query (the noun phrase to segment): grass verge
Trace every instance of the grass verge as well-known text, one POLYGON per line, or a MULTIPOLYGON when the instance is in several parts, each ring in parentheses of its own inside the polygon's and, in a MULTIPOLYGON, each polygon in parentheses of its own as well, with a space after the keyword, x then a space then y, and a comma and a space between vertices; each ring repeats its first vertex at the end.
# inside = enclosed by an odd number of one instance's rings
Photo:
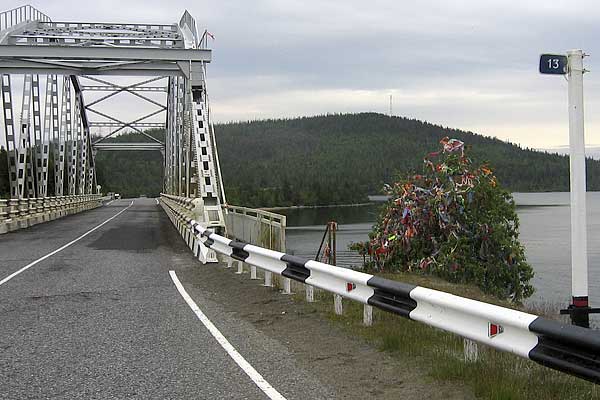
MULTIPOLYGON (((475 362, 465 362, 463 352, 463 339, 456 335, 436 329, 420 323, 402 318, 393 314, 374 309, 374 324, 370 328, 362 325, 363 305, 349 300, 344 300, 344 315, 338 316, 333 311, 333 295, 320 291, 315 291, 316 303, 305 303, 307 307, 346 329, 350 333, 361 337, 381 351, 388 352, 398 360, 398 368, 405 368, 401 362, 408 357, 413 358, 427 375, 436 380, 463 384, 471 388, 478 398, 498 400, 511 399, 600 399, 600 391, 597 386, 581 379, 543 367, 529 360, 479 344, 479 359, 475 362)), ((472 286, 452 284, 435 278, 405 274, 385 274, 386 278, 407 282, 507 307, 532 311, 485 295, 478 289, 472 286)), ((294 297, 299 301, 303 301, 305 293, 299 287, 294 297)))

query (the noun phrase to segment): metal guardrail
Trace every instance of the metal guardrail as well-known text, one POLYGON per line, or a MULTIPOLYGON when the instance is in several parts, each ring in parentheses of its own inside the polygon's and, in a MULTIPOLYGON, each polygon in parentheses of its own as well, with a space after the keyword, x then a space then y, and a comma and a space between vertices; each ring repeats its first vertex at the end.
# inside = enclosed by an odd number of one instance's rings
POLYGON ((23 22, 28 21, 32 21, 36 20, 44 22, 51 22, 50 17, 38 10, 34 7, 30 5, 25 5, 9 10, 0 13, 0 31, 4 30, 23 22))
POLYGON ((176 204, 171 212, 176 215, 180 224, 188 224, 180 230, 190 247, 197 255, 202 247, 223 255, 229 260, 235 260, 302 283, 309 287, 315 287, 332 293, 340 298, 344 297, 365 304, 365 319, 372 317, 373 307, 444 330, 503 351, 510 352, 543 365, 600 384, 600 336, 597 331, 570 325, 566 325, 531 314, 494 305, 410 284, 390 280, 369 274, 325 264, 223 237, 202 226, 179 211, 176 204))
POLYGON ((571 325, 566 325, 534 315, 422 287, 390 280, 364 273, 305 259, 253 245, 228 239, 204 228, 194 221, 190 221, 197 239, 204 246, 224 255, 262 269, 361 303, 378 308, 447 331, 500 350, 510 352, 548 367, 586 379, 600 384, 600 335, 595 331, 571 325))
POLYGON ((227 212, 224 214, 227 236, 242 241, 270 249, 285 252, 285 242, 286 216, 263 210, 230 205, 224 205, 223 209, 227 212))
POLYGON ((0 234, 6 233, 12 231, 25 228, 62 217, 66 215, 73 214, 98 207, 102 204, 102 200, 101 195, 76 195, 72 196, 64 196, 40 198, 20 199, 0 199, 0 234))
POLYGON ((216 252, 205 247, 199 246, 197 242, 193 240, 193 234, 188 222, 196 217, 199 212, 196 208, 195 199, 172 195, 161 193, 160 202, 162 207, 171 221, 178 230, 182 237, 184 237, 189 246, 202 263, 213 262, 218 262, 216 252))

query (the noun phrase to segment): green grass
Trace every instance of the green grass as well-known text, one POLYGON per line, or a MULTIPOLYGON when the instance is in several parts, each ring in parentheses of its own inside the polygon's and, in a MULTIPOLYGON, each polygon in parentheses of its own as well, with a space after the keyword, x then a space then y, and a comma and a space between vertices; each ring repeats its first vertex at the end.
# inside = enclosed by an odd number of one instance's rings
MULTIPOLYGON (((463 338, 374 308, 374 324, 370 327, 362 326, 363 304, 344 299, 344 315, 340 316, 333 314, 333 295, 316 290, 315 297, 318 301, 314 303, 307 303, 306 307, 320 313, 352 334, 358 335, 379 349, 396 357, 399 369, 407 367, 402 363, 408 358, 415 361, 433 380, 463 384, 470 388, 478 398, 498 400, 509 399, 600 399, 600 392, 595 385, 586 381, 539 365, 529 360, 479 344, 479 359, 475 362, 465 362, 463 354, 463 338)), ((455 285, 428 277, 405 274, 389 274, 384 277, 409 282, 459 295, 514 308, 523 308, 494 299, 481 293, 477 288, 461 285, 455 285)), ((303 292, 299 287, 296 291, 296 299, 303 300, 303 292)))

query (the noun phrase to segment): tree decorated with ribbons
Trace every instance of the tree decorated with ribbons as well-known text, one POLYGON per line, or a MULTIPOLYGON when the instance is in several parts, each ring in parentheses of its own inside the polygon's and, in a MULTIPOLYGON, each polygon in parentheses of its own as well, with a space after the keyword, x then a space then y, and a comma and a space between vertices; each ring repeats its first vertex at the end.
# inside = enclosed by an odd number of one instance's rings
POLYGON ((441 149, 424 157, 423 173, 409 176, 383 189, 391 198, 383 209, 370 235, 370 242, 351 245, 354 250, 371 255, 370 267, 380 271, 410 271, 438 276, 452 282, 476 284, 486 293, 517 302, 530 296, 534 290, 530 283, 534 271, 526 261, 523 247, 519 241, 519 222, 514 201, 511 194, 500 187, 489 165, 474 166, 462 141, 446 138, 440 141, 441 149))

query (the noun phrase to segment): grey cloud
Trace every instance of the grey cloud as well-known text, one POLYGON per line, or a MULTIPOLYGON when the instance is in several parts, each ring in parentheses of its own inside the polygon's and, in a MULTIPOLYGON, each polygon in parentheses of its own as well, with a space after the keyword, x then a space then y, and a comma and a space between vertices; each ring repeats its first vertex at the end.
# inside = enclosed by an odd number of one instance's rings
POLYGON ((592 72, 586 75, 586 106, 588 110, 588 137, 600 143, 600 120, 593 111, 600 107, 600 69, 594 67, 600 64, 600 5, 593 1, 418 1, 374 0, 367 2, 356 0, 265 0, 149 1, 103 1, 80 7, 81 3, 71 0, 55 0, 38 6, 55 19, 175 22, 186 8, 195 16, 201 29, 205 27, 215 35, 213 61, 209 68, 209 86, 216 119, 221 120, 298 115, 305 113, 374 110, 387 110, 387 94, 394 93, 397 113, 451 124, 468 129, 475 128, 530 145, 543 141, 560 145, 565 122, 566 85, 562 78, 541 76, 537 73, 538 54, 542 52, 563 52, 570 48, 582 48, 593 55, 585 63, 592 72))

